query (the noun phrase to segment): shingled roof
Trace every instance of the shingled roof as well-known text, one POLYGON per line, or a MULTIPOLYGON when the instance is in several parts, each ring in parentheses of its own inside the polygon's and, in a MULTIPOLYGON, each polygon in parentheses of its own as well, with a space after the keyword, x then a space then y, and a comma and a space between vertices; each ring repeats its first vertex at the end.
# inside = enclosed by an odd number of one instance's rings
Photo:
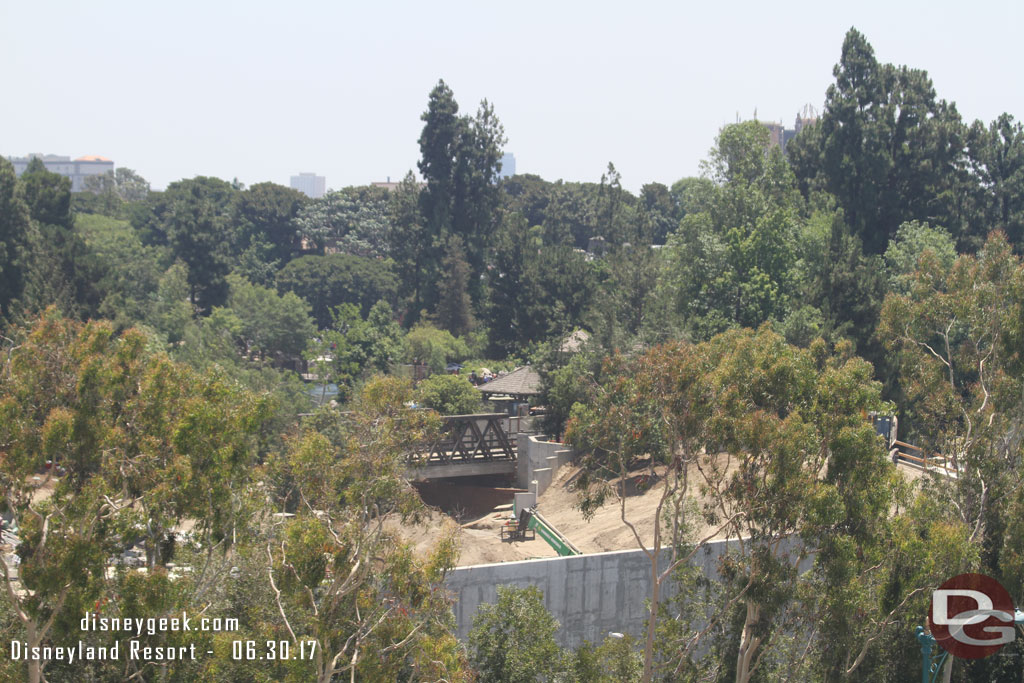
POLYGON ((541 377, 528 365, 517 369, 509 374, 477 387, 482 393, 495 394, 506 394, 514 396, 522 396, 539 395, 541 391, 541 377))

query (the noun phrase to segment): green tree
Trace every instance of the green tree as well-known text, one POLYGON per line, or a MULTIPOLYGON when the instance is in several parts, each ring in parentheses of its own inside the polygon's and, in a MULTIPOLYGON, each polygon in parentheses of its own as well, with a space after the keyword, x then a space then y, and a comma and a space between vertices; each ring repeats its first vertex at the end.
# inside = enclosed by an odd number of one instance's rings
POLYGON ((400 353, 400 327, 393 321, 391 308, 382 300, 372 307, 365 321, 360 315, 358 308, 352 304, 343 304, 335 308, 332 327, 321 332, 320 340, 311 342, 307 356, 310 360, 328 358, 326 369, 323 362, 318 361, 317 372, 328 370, 331 379, 339 385, 339 400, 346 401, 357 383, 371 374, 386 372, 400 353))
POLYGON ((777 149, 769 149, 767 128, 755 121, 727 126, 721 131, 703 167, 706 177, 715 184, 694 184, 691 209, 682 220, 677 231, 669 237, 666 286, 674 295, 676 312, 694 337, 702 340, 734 325, 754 327, 769 319, 782 319, 787 316, 796 287, 796 239, 802 207, 794 175, 777 149))
MULTIPOLYGON (((850 355, 850 344, 839 345, 833 355, 820 340, 804 350, 792 348, 765 326, 757 331, 733 330, 698 345, 669 344, 630 359, 612 358, 587 405, 576 404, 566 440, 581 452, 584 474, 577 485, 585 514, 611 498, 620 506, 623 519, 633 522, 621 482, 642 470, 661 492, 652 534, 641 545, 651 561, 651 604, 644 650, 644 680, 651 680, 658 666, 672 680, 718 670, 718 676, 746 683, 763 664, 777 659, 782 670, 800 660, 802 652, 819 651, 826 678, 857 673, 873 646, 919 603, 913 601, 949 567, 969 567, 971 551, 955 540, 965 538, 965 527, 937 519, 931 529, 951 538, 924 544, 934 557, 910 574, 914 551, 894 524, 916 529, 915 516, 890 518, 896 505, 906 505, 896 469, 887 463, 886 449, 863 416, 869 410, 885 409, 869 363, 850 355), (732 544, 722 559, 712 602, 662 618, 657 606, 663 585, 674 578, 709 539, 723 534, 732 544), (800 648, 789 649, 786 637, 809 621, 821 625, 800 648), (814 549, 814 571, 802 575, 795 566, 814 549), (667 559, 655 549, 670 546, 667 559), (698 647, 709 654, 697 658, 698 647)), ((927 538, 925 530, 914 530, 910 538, 927 538)))
POLYGON ((964 156, 967 134, 954 105, 938 100, 927 72, 879 63, 863 34, 851 28, 844 40, 841 57, 833 72, 836 81, 827 90, 824 114, 821 120, 791 141, 791 153, 805 190, 815 187, 827 190, 835 196, 853 233, 861 239, 868 254, 881 254, 901 223, 912 220, 935 222, 952 228, 962 221, 954 199, 962 192, 964 156))
POLYGON ((576 680, 582 683, 630 683, 640 680, 642 672, 642 660, 636 650, 636 639, 626 634, 610 634, 601 645, 596 647, 586 642, 573 653, 572 672, 576 680))
POLYGON ((420 211, 420 188, 411 170, 391 195, 388 209, 393 228, 391 250, 396 263, 396 271, 400 277, 399 295, 404 309, 402 319, 408 326, 418 321, 420 312, 425 309, 425 291, 431 283, 436 282, 436 264, 432 259, 432 238, 420 211))
POLYGON ((1005 112, 987 127, 977 120, 971 127, 968 137, 969 170, 975 179, 975 197, 966 197, 966 201, 973 200, 980 214, 969 224, 969 233, 960 235, 960 248, 974 250, 980 247, 988 231, 998 229, 1004 232, 1012 244, 1019 246, 1024 238, 1024 201, 1021 196, 1024 183, 1024 125, 1005 112))
POLYGON ((411 386, 392 378, 378 378, 365 384, 347 415, 322 410, 281 458, 268 464, 268 490, 275 492, 275 503, 283 510, 288 499, 301 500, 293 519, 282 519, 267 529, 265 550, 267 579, 278 614, 294 651, 301 639, 317 641, 313 662, 302 662, 306 679, 326 683, 340 676, 357 680, 412 680, 462 677, 445 662, 457 661, 457 645, 450 632, 453 617, 441 586, 444 572, 454 561, 452 538, 441 541, 427 560, 419 558, 389 530, 391 521, 407 520, 425 510, 405 476, 405 457, 417 444, 429 440, 437 425, 434 413, 403 408, 411 396, 411 386))
MULTIPOLYGON (((503 129, 490 104, 483 100, 475 117, 459 116, 457 103, 451 90, 442 79, 430 93, 427 110, 422 116, 424 127, 420 137, 421 160, 418 166, 427 185, 420 194, 420 208, 430 240, 430 255, 427 262, 439 263, 449 235, 458 235, 463 241, 471 271, 470 293, 476 303, 482 294, 479 289, 480 276, 484 273, 485 257, 489 239, 497 225, 497 210, 500 198, 496 180, 500 167, 501 147, 505 141, 503 129)), ((436 294, 423 302, 431 308, 436 299, 436 294)))
POLYGON ((879 256, 865 255, 859 238, 851 232, 844 220, 842 211, 819 207, 801 227, 799 259, 797 266, 800 300, 819 311, 823 321, 822 336, 837 341, 843 338, 852 339, 859 354, 880 366, 884 354, 874 333, 886 287, 884 262, 879 256))
MULTIPOLYGON (((166 248, 143 244, 128 221, 97 214, 77 213, 75 217, 75 230, 99 264, 105 276, 96 285, 102 299, 98 311, 101 316, 114 322, 117 329, 123 329, 149 321, 153 304, 165 266, 160 265, 166 260, 166 248)), ((187 292, 181 296, 182 303, 187 300, 187 292)))
POLYGON ((24 286, 23 307, 32 312, 40 311, 55 303, 65 315, 84 318, 95 315, 103 297, 98 284, 104 277, 103 268, 74 229, 71 207, 70 179, 48 171, 37 157, 30 164, 19 180, 21 191, 37 229, 31 233, 34 240, 29 246, 28 268, 24 286))
POLYGON ((948 269, 952 264, 956 256, 955 243, 947 231, 940 227, 931 227, 926 223, 912 222, 901 224, 884 255, 889 281, 889 291, 901 294, 908 294, 913 284, 912 280, 919 261, 927 249, 933 251, 942 269, 948 269))
POLYGON ((452 235, 448 240, 441 266, 441 276, 438 283, 437 323, 457 337, 469 332, 474 325, 469 292, 470 269, 465 257, 462 240, 458 235, 452 235))
POLYGON ((16 178, 12 164, 4 158, 0 158, 0 317, 6 318, 10 316, 12 303, 20 297, 24 288, 27 253, 28 246, 32 242, 30 217, 28 208, 19 193, 16 178))
MULTIPOLYGON (((195 521, 193 533, 208 560, 229 545, 239 525, 246 480, 255 461, 265 404, 217 376, 203 376, 146 350, 146 337, 132 330, 117 338, 107 323, 78 324, 59 318, 52 307, 30 330, 14 330, 14 342, 5 350, 0 382, 0 447, 6 455, 0 463, 6 507, 19 531, 17 574, 4 557, 0 557, 7 597, 29 645, 60 644, 83 635, 77 626, 83 613, 117 594, 106 565, 138 541, 145 547, 149 572, 170 560, 165 550, 169 533, 185 518, 195 521)), ((41 681, 47 661, 28 661, 28 680, 41 681)))
POLYGON ((406 335, 403 341, 403 356, 404 362, 426 365, 433 374, 444 373, 447 363, 461 361, 467 359, 470 355, 469 349, 464 341, 455 337, 445 330, 441 330, 427 323, 418 323, 406 335))
POLYGON ((294 253, 300 250, 301 246, 298 232, 293 223, 307 201, 305 195, 296 190, 273 183, 267 182, 253 185, 240 194, 238 202, 238 217, 244 223, 241 250, 266 250, 265 258, 269 265, 278 267, 288 262, 294 253))
POLYGON ((31 218, 39 223, 57 227, 68 231, 72 230, 71 199, 71 182, 69 178, 58 174, 49 172, 39 158, 33 158, 19 179, 22 185, 23 196, 30 212, 31 218))
POLYGON ((277 275, 277 287, 280 292, 293 292, 304 299, 311 305, 314 318, 321 329, 330 327, 332 319, 331 310, 341 304, 350 303, 358 305, 363 315, 367 315, 374 304, 382 300, 394 307, 397 298, 398 282, 392 262, 339 253, 322 256, 314 255, 300 257, 287 264, 277 275))
POLYGON ((297 234, 319 251, 330 250, 370 258, 386 258, 390 253, 392 228, 388 211, 388 198, 383 189, 372 192, 358 188, 347 188, 343 190, 328 193, 322 197, 308 202, 296 218, 294 224, 297 234))
POLYGON ((417 387, 416 394, 417 402, 428 408, 432 409, 443 415, 460 415, 473 414, 479 412, 481 404, 481 396, 479 392, 467 379, 459 375, 439 374, 421 381, 417 387))
POLYGON ((310 312, 309 304, 292 292, 286 292, 283 296, 271 289, 255 285, 236 275, 228 276, 230 290, 226 307, 214 309, 213 315, 224 314, 230 318, 229 326, 239 343, 240 350, 245 357, 269 358, 273 359, 298 358, 316 331, 310 312))
POLYGON ((497 586, 497 603, 480 605, 469 636, 470 661, 485 683, 533 683, 537 681, 555 680, 565 668, 565 654, 554 640, 559 624, 545 607, 541 591, 535 587, 518 588, 513 586, 497 586))
POLYGON ((183 261, 188 268, 189 300, 196 310, 208 314, 214 306, 223 305, 228 292, 226 277, 230 270, 229 259, 236 241, 235 218, 237 191, 228 183, 220 179, 202 176, 170 184, 160 199, 164 209, 157 228, 165 235, 174 259, 183 261))

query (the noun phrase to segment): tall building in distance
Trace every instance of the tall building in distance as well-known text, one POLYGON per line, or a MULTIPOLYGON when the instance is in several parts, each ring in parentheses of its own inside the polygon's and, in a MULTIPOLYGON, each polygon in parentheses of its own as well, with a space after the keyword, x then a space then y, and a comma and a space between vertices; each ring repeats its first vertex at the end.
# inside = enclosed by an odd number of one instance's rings
POLYGON ((325 192, 325 177, 317 175, 313 173, 301 173, 296 176, 291 176, 290 181, 290 187, 299 191, 314 199, 324 196, 325 192))
POLYGON ((72 183, 71 192, 80 192, 85 189, 84 184, 86 177, 93 175, 99 175, 114 171, 114 161, 103 157, 91 155, 77 158, 73 160, 68 156, 64 156, 49 154, 30 153, 24 157, 8 157, 9 161, 13 164, 16 175, 20 176, 27 168, 32 159, 37 158, 41 160, 48 171, 70 178, 72 183))
POLYGON ((516 163, 514 155, 511 153, 506 153, 500 158, 501 169, 498 175, 499 179, 507 178, 516 174, 516 163))
POLYGON ((818 119, 818 113, 812 105, 808 104, 797 114, 793 129, 786 129, 781 122, 761 122, 769 132, 770 145, 778 147, 784 151, 789 141, 798 134, 804 127, 816 123, 818 119))

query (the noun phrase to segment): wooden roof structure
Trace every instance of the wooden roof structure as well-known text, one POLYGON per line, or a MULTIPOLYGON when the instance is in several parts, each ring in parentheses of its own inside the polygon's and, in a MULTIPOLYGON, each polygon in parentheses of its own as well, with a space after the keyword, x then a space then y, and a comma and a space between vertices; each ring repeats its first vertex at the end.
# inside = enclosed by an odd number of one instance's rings
POLYGON ((478 386, 478 390, 486 394, 505 394, 518 397, 533 396, 541 394, 541 377, 528 365, 517 369, 509 374, 478 386))

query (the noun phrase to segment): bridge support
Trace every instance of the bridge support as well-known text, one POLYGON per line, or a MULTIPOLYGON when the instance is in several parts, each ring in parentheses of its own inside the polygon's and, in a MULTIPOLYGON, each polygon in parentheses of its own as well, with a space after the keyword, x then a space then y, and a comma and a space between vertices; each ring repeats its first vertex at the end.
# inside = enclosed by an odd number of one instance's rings
POLYGON ((515 473, 515 462, 508 460, 498 460, 494 461, 478 461, 463 463, 441 464, 435 464, 419 467, 406 467, 407 478, 414 481, 424 481, 444 478, 489 475, 511 475, 515 473))

